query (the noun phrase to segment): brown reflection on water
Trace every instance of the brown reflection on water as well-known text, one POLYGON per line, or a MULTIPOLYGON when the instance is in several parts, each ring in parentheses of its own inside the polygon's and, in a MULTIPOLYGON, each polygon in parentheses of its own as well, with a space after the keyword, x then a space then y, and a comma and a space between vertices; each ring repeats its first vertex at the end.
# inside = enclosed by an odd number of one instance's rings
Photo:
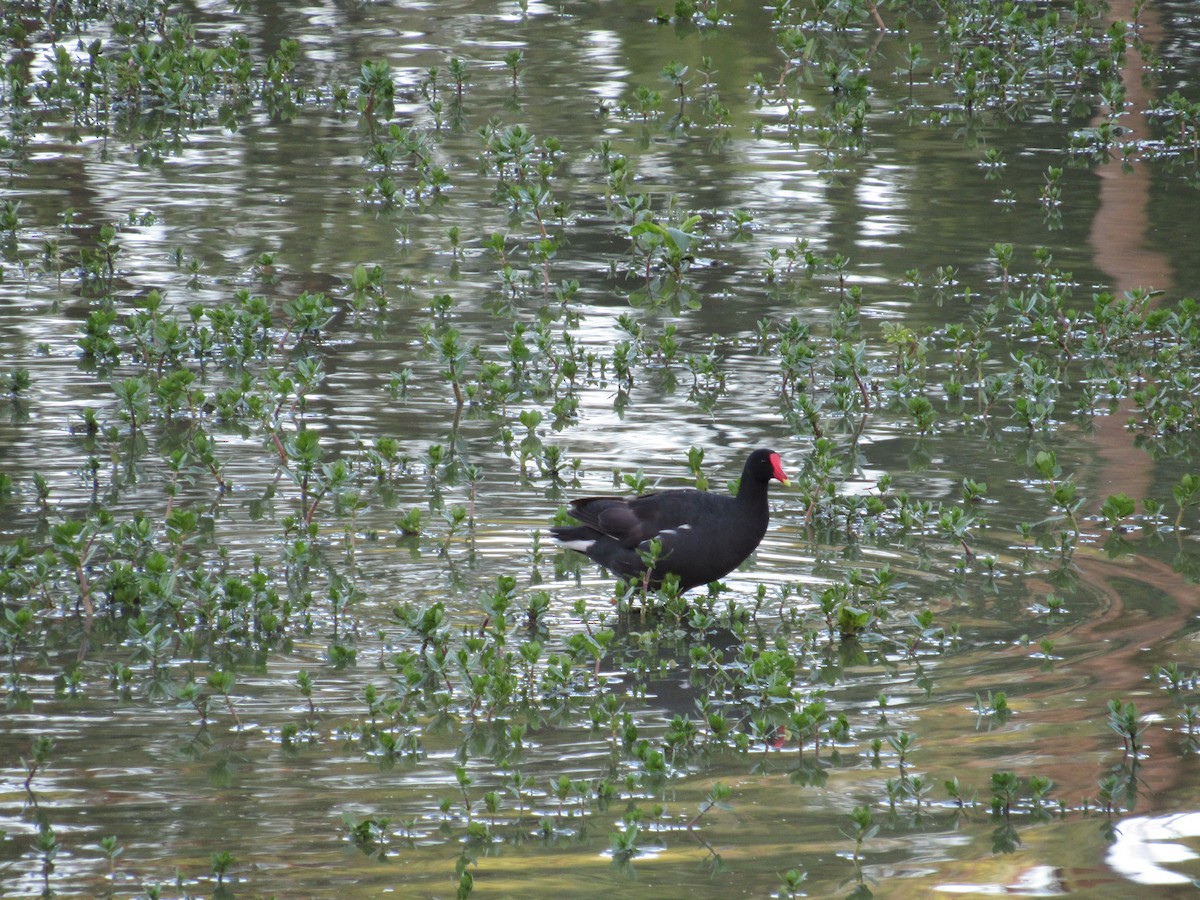
MULTIPOLYGON (((1099 181, 1098 209, 1092 225, 1090 240, 1095 250, 1097 266, 1112 275, 1112 289, 1123 291, 1140 287, 1164 289, 1171 286, 1173 279, 1166 256, 1154 248, 1150 239, 1155 224, 1150 219, 1149 204, 1152 187, 1152 171, 1147 165, 1135 163, 1126 168, 1115 156, 1100 164, 1096 170, 1099 181)), ((1127 139, 1142 142, 1152 137, 1146 110, 1152 108, 1156 99, 1154 90, 1147 84, 1145 62, 1132 47, 1126 54, 1121 79, 1125 87, 1129 111, 1119 122, 1127 132, 1127 139)), ((1163 36, 1157 8, 1147 3, 1141 13, 1141 35, 1146 44, 1155 45, 1163 36)), ((1121 21, 1132 21, 1135 3, 1130 0, 1116 0, 1111 5, 1112 18, 1121 21)), ((1092 124, 1099 125, 1108 116, 1097 114, 1092 124)))
MULTIPOLYGON (((1153 666, 1169 661, 1175 636, 1184 634, 1194 620, 1197 590, 1168 565, 1145 555, 1118 560, 1105 559, 1092 549, 1077 550, 1074 563, 1084 587, 1076 596, 1091 596, 1098 606, 1077 625, 1047 635, 1055 644, 1055 671, 1022 680, 1034 689, 1021 692, 1017 708, 1036 720, 1035 733, 1013 738, 1015 744, 1030 743, 1027 752, 1036 754, 1035 770, 1054 779, 1058 795, 1076 803, 1096 796, 1096 781, 1107 767, 1122 763, 1121 739, 1107 729, 1105 704, 1110 697, 1134 703, 1143 722, 1149 715, 1169 725, 1176 717, 1178 703, 1149 678, 1153 666), (1142 598, 1142 603, 1130 603, 1134 596, 1142 598)), ((1180 764, 1176 744, 1183 739, 1156 728, 1146 732, 1150 752, 1138 764, 1139 792, 1155 808, 1171 791, 1194 782, 1195 766, 1180 764)), ((1016 679, 1030 648, 1017 645, 1001 655, 1011 661, 1010 673, 1016 679)), ((990 768, 994 759, 964 760, 965 767, 990 768)))
MULTIPOLYGON (((1168 662, 1172 656, 1163 642, 1189 628, 1197 605, 1197 589, 1177 571, 1148 552, 1122 560, 1106 559, 1094 552, 1077 552, 1073 560, 1082 583, 1103 600, 1104 608, 1068 633, 1054 636, 1062 645, 1089 648, 1064 666, 1083 692, 1135 701, 1141 714, 1160 713, 1166 720, 1175 717, 1171 702, 1147 680, 1152 665, 1168 662), (1124 586, 1136 581, 1140 598, 1154 592, 1164 600, 1151 611, 1129 607, 1124 586)), ((1098 166, 1098 205, 1090 236, 1098 268, 1110 273, 1113 292, 1172 288, 1173 276, 1167 256, 1154 248, 1151 239, 1154 227, 1149 210, 1153 172, 1144 164, 1125 165, 1112 157, 1098 166)), ((1112 415, 1095 417, 1088 438, 1095 447, 1098 467, 1091 506, 1096 510, 1109 494, 1123 492, 1139 501, 1155 494, 1154 458, 1134 444, 1134 433, 1124 425, 1133 411, 1132 400, 1125 400, 1112 415)), ((1083 791, 1093 788, 1093 770, 1075 765, 1079 739, 1078 723, 1097 720, 1105 712, 1092 703, 1046 709, 1044 719, 1065 726, 1039 740, 1039 752, 1054 760, 1054 777, 1083 791), (1087 776, 1078 784, 1081 771, 1087 776)), ((1144 78, 1144 61, 1130 48, 1121 74, 1131 112, 1121 120, 1131 139, 1141 142, 1152 137, 1145 111, 1154 105, 1154 91, 1144 78)), ((1138 774, 1150 793, 1167 793, 1194 775, 1173 754, 1158 752, 1143 761, 1138 774)), ((1157 11, 1148 4, 1141 11, 1142 38, 1153 45, 1163 36, 1157 11)), ((1114 1, 1110 13, 1115 20, 1134 21, 1133 0, 1114 1)), ((1064 690, 1056 678, 1054 685, 1029 696, 1045 699, 1064 690)))
MULTIPOLYGON (((1095 805, 1099 778, 1124 766, 1136 783, 1135 809, 1148 813, 1188 808, 1197 773, 1193 757, 1179 757, 1178 700, 1164 692, 1152 677, 1153 667, 1175 660, 1187 666, 1195 657, 1190 637, 1200 603, 1196 585, 1170 564, 1172 554, 1137 544, 1137 554, 1108 559, 1096 543, 1080 545, 1070 563, 1079 584, 1072 593, 1076 603, 1095 602, 1097 607, 1072 626, 1047 635, 1055 644, 1055 670, 1032 677, 1026 670, 1030 648, 1021 644, 956 667, 955 690, 984 692, 1000 686, 1017 693, 1018 727, 968 740, 958 765, 966 772, 996 770, 998 759, 986 749, 994 746, 1008 762, 1019 759, 1018 772, 1034 771, 1055 780, 1055 795, 1070 803, 1095 805), (1120 738, 1106 727, 1106 698, 1135 703, 1141 721, 1155 720, 1164 725, 1146 729, 1146 754, 1134 765, 1123 757, 1120 738), (1005 667, 999 681, 996 666, 1005 667)), ((1154 172, 1143 161, 1127 166, 1115 157, 1097 166, 1098 205, 1089 236, 1096 267, 1111 276, 1104 288, 1117 293, 1137 289, 1162 290, 1171 298, 1176 279, 1168 256, 1153 245, 1157 226, 1150 214, 1154 172)), ((1079 436, 1094 447, 1096 468, 1086 474, 1090 513, 1095 513, 1108 495, 1123 491, 1137 501, 1162 495, 1165 483, 1152 456, 1134 444, 1135 432, 1125 427, 1134 407, 1127 399, 1112 414, 1095 416, 1087 433, 1079 436)), ((976 858, 940 865, 939 883, 1014 885, 1029 876, 1031 860, 1061 865, 1062 859, 1087 859, 1080 846, 1092 846, 1097 857, 1102 853, 1104 816, 1089 823, 1069 824, 1057 829, 1029 829, 1021 834, 1026 851, 1012 858, 994 857, 990 867, 976 858)), ((1131 47, 1121 74, 1130 111, 1122 120, 1126 140, 1146 141, 1153 135, 1145 112, 1155 104, 1155 88, 1144 79, 1144 61, 1131 47)), ((1105 866, 1069 865, 1056 869, 1056 891, 1068 893, 1112 890, 1111 875, 1105 866)), ((1147 5, 1141 9, 1141 37, 1153 46, 1164 35, 1158 11, 1147 5)), ((1112 19, 1132 22, 1134 2, 1123 0, 1111 4, 1112 19)), ((1054 586, 1032 578, 1026 586, 1032 599, 1054 592, 1054 586)), ((929 886, 920 878, 916 890, 899 889, 894 896, 920 896, 929 886)), ((1140 890, 1158 897, 1155 886, 1141 885, 1140 890)))
MULTIPOLYGON (((1098 204, 1090 236, 1097 267, 1111 275, 1111 291, 1121 292, 1139 289, 1171 289, 1174 279, 1167 256, 1153 247, 1149 207, 1152 187, 1152 170, 1142 162, 1126 167, 1118 158, 1110 158, 1098 166, 1098 204)), ((1131 400, 1124 400, 1112 415, 1094 417, 1092 435, 1101 469, 1097 484, 1097 507, 1103 495, 1120 491, 1136 499, 1148 497, 1153 480, 1152 459, 1133 444, 1133 433, 1124 426, 1132 411, 1131 400)), ((1120 122, 1130 132, 1129 139, 1142 142, 1152 137, 1146 111, 1154 105, 1154 91, 1146 82, 1143 59, 1131 48, 1126 54, 1121 76, 1131 111, 1120 122)), ((1141 35, 1148 44, 1155 44, 1163 37, 1157 9, 1148 4, 1141 10, 1141 35)), ((1121 0, 1112 4, 1113 19, 1132 22, 1134 0, 1121 0)), ((1100 124, 1106 117, 1098 114, 1093 124, 1100 124)))

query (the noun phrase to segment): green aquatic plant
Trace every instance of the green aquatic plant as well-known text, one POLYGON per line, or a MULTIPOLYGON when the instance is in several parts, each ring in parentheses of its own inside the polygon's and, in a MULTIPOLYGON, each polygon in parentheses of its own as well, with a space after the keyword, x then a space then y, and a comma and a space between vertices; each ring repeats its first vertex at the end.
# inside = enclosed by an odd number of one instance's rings
POLYGON ((1143 746, 1141 736, 1145 730, 1145 725, 1140 722, 1136 707, 1132 702, 1124 703, 1118 699, 1114 698, 1107 704, 1108 714, 1107 723, 1111 729, 1121 737, 1125 756, 1136 758, 1143 752, 1143 746))
POLYGON ((390 820, 386 817, 367 817, 358 821, 348 811, 342 818, 350 840, 365 856, 382 861, 388 857, 388 831, 390 820))
POLYGON ((217 670, 209 673, 206 679, 208 685, 213 691, 221 696, 225 702, 226 707, 238 730, 242 729, 242 724, 234 706, 231 695, 233 689, 236 684, 236 674, 228 670, 217 670))
POLYGON ((1020 788, 1018 776, 1014 772, 1008 771, 998 771, 991 774, 991 808, 993 816, 1002 817, 1006 820, 1010 818, 1014 807, 1018 803, 1020 795, 1020 788))
POLYGON ((1013 712, 1008 703, 1006 693, 1002 691, 992 692, 988 691, 986 699, 976 693, 976 703, 975 712, 979 720, 988 720, 989 729, 992 724, 1002 724, 1010 718, 1013 712))
POLYGON ((524 62, 524 52, 519 49, 513 49, 506 53, 503 60, 509 70, 511 75, 512 91, 514 95, 518 92, 518 79, 522 65, 524 62))
POLYGON ((855 869, 856 878, 861 885, 863 880, 862 865, 862 856, 863 846, 865 842, 872 839, 878 834, 880 827, 873 819, 873 815, 869 806, 854 807, 850 815, 851 822, 850 831, 845 834, 854 841, 854 849, 852 859, 855 869))
POLYGON ((49 822, 43 820, 40 824, 32 842, 32 849, 40 858, 44 892, 50 893, 49 882, 50 875, 54 872, 57 858, 62 846, 55 831, 49 822))
POLYGON ((643 218, 630 226, 627 233, 633 245, 632 250, 635 258, 640 258, 640 266, 647 284, 651 281, 652 270, 661 266, 675 282, 679 282, 694 259, 693 247, 698 243, 697 227, 701 218, 692 214, 677 225, 664 225, 650 218, 643 218))
POLYGON ((394 113, 395 86, 392 77, 390 64, 385 60, 376 61, 366 60, 361 64, 358 88, 358 110, 371 122, 378 118, 388 120, 394 113))
POLYGON ((686 125, 685 114, 685 104, 687 96, 687 88, 689 81, 688 75, 689 67, 673 60, 665 64, 662 69, 662 76, 672 84, 678 92, 678 110, 674 119, 681 127, 686 125))
POLYGON ((806 895, 803 887, 808 878, 808 873, 798 868, 792 868, 782 873, 779 891, 781 897, 789 898, 793 900, 806 895))
POLYGON ((1181 526, 1186 508, 1200 504, 1200 476, 1188 473, 1183 475, 1173 489, 1174 498, 1178 507, 1178 512, 1174 522, 1176 529, 1181 526))
POLYGON ((229 872, 229 870, 236 862, 236 858, 227 850, 215 851, 211 854, 211 860, 212 872, 216 877, 218 886, 224 884, 225 879, 229 872))
POLYGON ((23 786, 28 796, 33 796, 32 783, 38 772, 44 769, 49 761, 51 752, 54 747, 54 742, 49 736, 40 735, 33 740, 28 758, 23 756, 21 762, 25 775, 23 786))
POLYGON ((610 833, 610 849, 614 864, 624 863, 641 854, 642 850, 638 846, 638 840, 641 834, 641 828, 635 823, 628 821, 623 829, 610 833))

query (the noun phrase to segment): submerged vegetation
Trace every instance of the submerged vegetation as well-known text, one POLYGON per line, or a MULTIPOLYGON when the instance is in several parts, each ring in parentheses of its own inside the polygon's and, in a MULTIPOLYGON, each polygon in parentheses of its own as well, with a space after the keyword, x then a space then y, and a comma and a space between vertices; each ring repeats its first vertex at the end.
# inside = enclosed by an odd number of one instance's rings
MULTIPOLYGON (((1194 210, 1200 125, 1133 3, 1124 19, 1103 3, 784 2, 755 13, 717 2, 634 5, 659 57, 630 64, 614 91, 590 93, 587 73, 552 93, 561 121, 534 102, 599 13, 514 2, 487 40, 396 58, 330 59, 305 43, 311 32, 267 39, 232 14, 153 3, 8 4, 0 17, 5 73, 0 99, 2 322, 0 618, 8 782, 0 825, 5 893, 323 893, 334 882, 270 871, 278 856, 338 867, 365 891, 409 876, 422 894, 482 894, 604 855, 629 889, 647 853, 717 893, 731 873, 765 895, 873 894, 930 834, 985 833, 978 855, 1016 853, 1032 828, 1100 829, 1107 842, 1165 771, 1196 765, 1197 677, 1177 656, 1196 626, 1180 601, 1194 594, 1200 410, 1200 304, 1168 285, 1100 282, 1106 264, 1062 240, 1072 216, 1095 215, 1094 173, 1149 168, 1194 210), (794 484, 778 501, 759 567, 687 595, 616 586, 541 534, 563 516, 568 489, 652 490, 660 481, 725 491, 730 460, 763 438, 784 450, 794 484), (288 844, 227 820, 174 842, 113 811, 92 825, 80 800, 57 796, 68 771, 89 767, 69 719, 103 712, 156 721, 137 730, 127 767, 204 768, 215 796, 272 767, 294 771, 268 781, 355 780, 288 844), (882 195, 907 165, 928 196, 945 189, 919 159, 925 145, 964 163, 995 222, 945 255, 872 253, 845 230, 807 225, 800 193, 873 182, 882 195), (297 217, 306 231, 339 230, 334 264, 292 225, 247 239, 239 200, 275 191, 287 205, 319 166, 337 169, 337 191, 297 217), (174 166, 233 148, 282 158, 260 184, 232 164, 233 191, 192 200, 174 166), (736 158, 767 180, 776 154, 809 180, 786 201, 705 183, 706 171, 745 175, 736 158), (721 72, 747 63, 708 52, 758 14, 771 38, 741 84, 721 72), (85 166, 112 165, 162 204, 96 200, 85 166), (1151 652, 1111 651, 1109 680, 1092 669, 1108 615, 1151 652), (1159 631, 1145 631, 1119 605, 1142 568, 1147 608, 1171 604, 1159 631), (1018 130, 1061 142, 1029 163, 1018 130), (431 875, 372 869, 420 854, 431 875), (1129 484, 1095 470, 1119 446, 1129 484), (1131 106, 1131 77, 1156 87, 1149 106, 1131 106)), ((948 234, 964 225, 929 204, 929 227, 948 234)))

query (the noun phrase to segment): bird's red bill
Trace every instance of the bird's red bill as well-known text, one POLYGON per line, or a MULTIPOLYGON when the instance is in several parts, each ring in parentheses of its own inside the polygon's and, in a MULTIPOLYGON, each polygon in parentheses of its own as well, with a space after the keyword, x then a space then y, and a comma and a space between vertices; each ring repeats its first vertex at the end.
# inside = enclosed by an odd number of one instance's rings
POLYGON ((783 471, 781 461, 778 454, 772 453, 769 458, 773 468, 773 477, 785 484, 789 483, 789 479, 783 471))

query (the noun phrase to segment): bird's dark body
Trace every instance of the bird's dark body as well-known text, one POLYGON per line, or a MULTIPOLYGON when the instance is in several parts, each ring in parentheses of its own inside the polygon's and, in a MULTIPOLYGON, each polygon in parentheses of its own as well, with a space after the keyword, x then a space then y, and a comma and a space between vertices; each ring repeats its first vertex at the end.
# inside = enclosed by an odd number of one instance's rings
POLYGON ((633 497, 591 497, 572 500, 571 515, 583 524, 551 528, 551 534, 568 546, 579 550, 617 575, 635 582, 647 577, 643 557, 656 537, 662 546, 647 582, 651 588, 659 587, 667 573, 679 576, 681 592, 719 579, 735 569, 754 551, 766 533, 769 517, 766 486, 772 477, 786 482, 777 455, 767 449, 754 452, 747 461, 736 497, 689 489, 665 491, 633 497))

